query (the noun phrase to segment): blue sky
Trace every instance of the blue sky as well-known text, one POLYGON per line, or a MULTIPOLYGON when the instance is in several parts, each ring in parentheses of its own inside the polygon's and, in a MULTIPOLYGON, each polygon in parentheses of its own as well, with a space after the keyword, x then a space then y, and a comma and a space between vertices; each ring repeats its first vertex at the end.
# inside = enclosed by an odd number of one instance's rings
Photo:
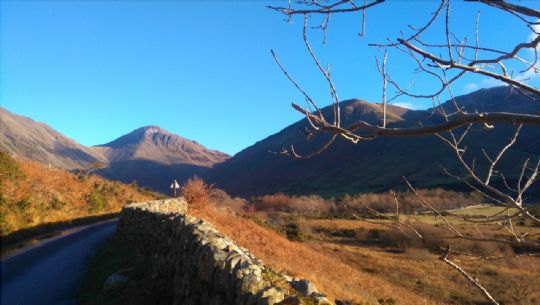
MULTIPOLYGON (((208 147, 232 154, 278 131, 302 117, 289 106, 292 101, 303 103, 303 98, 285 78, 271 57, 269 49, 273 48, 290 73, 324 106, 330 103, 327 84, 315 68, 304 47, 301 35, 302 20, 298 18, 289 23, 283 21, 283 16, 264 7, 268 4, 276 5, 287 2, 253 1, 0 1, 0 105, 14 112, 46 123, 66 135, 86 145, 102 144, 142 126, 155 125, 199 142, 208 147)), ((374 59, 378 52, 366 43, 383 42, 386 37, 394 38, 409 24, 422 25, 439 4, 431 1, 393 1, 367 11, 367 36, 359 38, 360 15, 335 15, 329 27, 327 45, 322 45, 321 32, 310 33, 312 44, 323 64, 329 63, 341 99, 358 98, 373 101, 380 101, 382 81, 375 70, 374 59)), ((529 34, 525 28, 516 28, 512 18, 474 3, 455 3, 452 22, 457 32, 470 36, 474 29, 474 17, 478 8, 483 8, 480 23, 481 40, 494 47, 506 46, 527 40, 529 34)), ((400 55, 390 53, 389 68, 394 76, 405 84, 415 77, 400 55)), ((454 85, 455 94, 461 94, 494 84, 477 77, 469 77, 454 85)), ((414 108, 427 108, 429 104, 402 97, 397 103, 414 108)), ((412 89, 421 91, 435 87, 434 81, 417 79, 412 89)), ((441 32, 439 26, 425 36, 433 39, 441 32)))

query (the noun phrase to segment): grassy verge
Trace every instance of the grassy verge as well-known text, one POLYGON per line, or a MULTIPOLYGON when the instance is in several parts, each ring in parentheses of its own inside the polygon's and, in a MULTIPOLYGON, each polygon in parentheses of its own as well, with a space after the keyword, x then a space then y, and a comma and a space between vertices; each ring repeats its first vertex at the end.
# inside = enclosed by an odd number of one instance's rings
POLYGON ((145 265, 129 243, 114 235, 103 243, 98 249, 89 262, 83 281, 83 283, 78 293, 78 304, 83 305, 88 305, 101 304, 106 305, 119 304, 124 303, 128 289, 136 284, 138 280, 144 277, 144 267, 145 265), (107 292, 103 292, 103 285, 108 276, 122 270, 125 270, 121 273, 127 275, 130 279, 126 287, 117 291, 107 292))

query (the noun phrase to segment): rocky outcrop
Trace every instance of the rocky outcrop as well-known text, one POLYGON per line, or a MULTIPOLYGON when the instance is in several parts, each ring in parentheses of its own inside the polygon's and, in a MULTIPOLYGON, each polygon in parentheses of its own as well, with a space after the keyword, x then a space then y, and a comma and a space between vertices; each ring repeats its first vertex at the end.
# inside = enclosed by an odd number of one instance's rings
POLYGON ((245 249, 237 245, 231 240, 222 235, 208 223, 187 214, 187 203, 182 199, 165 200, 130 204, 124 208, 118 226, 118 233, 126 239, 132 242, 137 248, 151 263, 152 288, 156 297, 156 304, 199 304, 203 305, 240 304, 264 305, 280 304, 332 304, 309 281, 292 278, 273 271, 245 249))

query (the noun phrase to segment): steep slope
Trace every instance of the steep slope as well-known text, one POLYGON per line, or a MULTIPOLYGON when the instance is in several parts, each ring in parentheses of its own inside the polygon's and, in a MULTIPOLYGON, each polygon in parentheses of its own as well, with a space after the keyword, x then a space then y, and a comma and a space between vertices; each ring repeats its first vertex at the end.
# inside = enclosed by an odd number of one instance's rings
POLYGON ((196 142, 171 133, 157 126, 147 126, 138 129, 111 142, 94 147, 99 151, 110 161, 108 167, 97 172, 103 176, 111 179, 129 182, 136 180, 138 184, 150 187, 163 192, 168 192, 168 187, 173 179, 182 181, 194 175, 201 175, 212 166, 229 158, 227 154, 214 150, 210 150, 196 142))
POLYGON ((5 109, 0 107, 0 150, 7 151, 18 157, 32 160, 69 170, 86 167, 89 163, 97 161, 106 162, 104 156, 98 151, 90 147, 84 146, 56 131, 47 125, 22 116, 14 114, 5 109))
POLYGON ((32 231, 18 233, 6 240, 6 235, 23 229, 34 228, 36 234, 47 228, 42 226, 49 223, 68 221, 79 218, 107 213, 117 212, 127 203, 157 198, 157 194, 144 191, 134 186, 106 180, 94 175, 87 176, 74 174, 70 172, 49 167, 37 162, 13 158, 9 154, 0 151, 0 234, 3 243, 12 241, 19 238, 28 237, 27 232, 31 235, 32 231))
MULTIPOLYGON (((460 170, 450 150, 439 140, 433 136, 402 138, 384 137, 369 141, 364 141, 355 145, 340 139, 321 155, 308 160, 293 160, 289 158, 269 153, 293 144, 300 153, 313 151, 325 143, 325 137, 316 137, 308 142, 303 135, 298 133, 307 127, 307 123, 304 119, 240 152, 232 158, 216 166, 206 174, 205 178, 210 182, 234 195, 249 196, 283 191, 297 194, 316 193, 329 196, 353 192, 379 191, 402 186, 402 177, 405 176, 416 185, 421 187, 444 186, 457 188, 456 182, 441 173, 441 165, 455 172, 460 170)), ((505 111, 526 111, 530 113, 540 111, 540 104, 533 103, 503 87, 483 90, 458 98, 470 109, 505 111)), ((505 172, 509 171, 515 176, 514 166, 528 157, 537 158, 540 152, 540 127, 528 127, 523 130, 516 146, 513 147, 508 157, 502 160, 501 167, 505 172)), ((512 133, 513 127, 507 124, 500 124, 491 133, 472 132, 467 142, 468 153, 481 157, 481 148, 485 147, 488 152, 493 151, 505 143, 512 133)), ((342 119, 346 125, 357 120, 363 120, 376 125, 380 120, 382 111, 380 105, 367 103, 357 100, 342 101, 342 119)), ((442 118, 432 115, 431 111, 416 111, 390 106, 388 110, 390 121, 389 127, 418 126, 419 121, 426 125, 435 123, 442 118)), ((329 114, 332 108, 328 107, 322 111, 329 114)), ((478 167, 486 166, 479 163, 478 167)))

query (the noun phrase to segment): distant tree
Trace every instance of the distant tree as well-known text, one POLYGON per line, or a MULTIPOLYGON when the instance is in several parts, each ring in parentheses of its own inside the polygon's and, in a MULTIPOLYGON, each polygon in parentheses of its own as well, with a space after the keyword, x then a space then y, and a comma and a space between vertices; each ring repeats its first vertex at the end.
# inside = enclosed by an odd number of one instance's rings
MULTIPOLYGON (((306 99, 307 108, 292 102, 293 108, 305 116, 311 128, 305 132, 308 139, 323 134, 329 135, 329 139, 321 148, 302 154, 292 146, 278 153, 297 159, 312 158, 322 153, 339 138, 355 143, 386 136, 399 137, 434 135, 449 147, 465 174, 442 170, 448 175, 465 184, 491 202, 504 208, 501 212, 490 215, 470 217, 436 209, 404 177, 404 183, 415 196, 418 205, 431 211, 433 216, 443 220, 443 225, 454 237, 479 242, 497 242, 527 249, 522 253, 510 257, 540 256, 540 242, 514 226, 524 220, 539 225, 540 219, 524 202, 525 194, 538 179, 540 158, 526 159, 520 164, 516 164, 517 179, 510 181, 499 167, 501 160, 515 143, 523 126, 528 125, 538 128, 540 124, 540 114, 497 112, 467 112, 454 97, 452 86, 458 80, 473 73, 492 80, 529 99, 531 103, 540 103, 540 89, 529 84, 529 78, 539 73, 538 54, 540 39, 540 10, 522 5, 519 1, 512 3, 501 0, 465 0, 478 3, 483 7, 470 22, 474 29, 474 37, 460 37, 459 33, 454 32, 450 20, 454 17, 450 0, 441 0, 424 25, 418 26, 410 25, 401 32, 401 37, 367 45, 378 49, 380 53, 371 71, 382 78, 382 118, 380 124, 376 126, 364 121, 358 121, 346 126, 342 124, 338 92, 332 79, 329 66, 323 66, 314 51, 308 38, 310 31, 323 31, 323 43, 326 43, 326 32, 332 16, 346 14, 359 14, 360 37, 367 31, 366 15, 369 10, 381 9, 392 4, 381 0, 367 1, 339 0, 335 1, 313 0, 291 1, 287 7, 268 6, 269 8, 285 15, 290 22, 296 16, 303 19, 303 42, 316 67, 329 87, 333 105, 332 118, 325 117, 314 99, 291 75, 272 50, 272 55, 284 74, 306 99), (496 10, 514 17, 514 23, 505 25, 511 27, 524 26, 530 30, 529 39, 511 46, 504 50, 495 49, 482 43, 479 30, 481 13, 487 9, 496 10), (387 104, 399 97, 409 97, 414 100, 429 100, 433 105, 433 116, 440 117, 442 123, 406 128, 392 128, 387 121, 387 104), (482 155, 474 156, 468 151, 464 141, 474 126, 483 131, 491 130, 504 123, 515 125, 515 132, 498 151, 482 150, 482 155), (410 84, 404 85, 391 76, 387 67, 391 54, 406 55, 416 77, 433 78, 440 85, 429 92, 416 92, 410 84), (484 236, 481 232, 481 227, 491 225, 500 226, 508 236, 493 238, 484 236), (476 229, 477 235, 468 234, 452 224, 447 217, 459 217, 476 229), (437 30, 438 24, 441 30, 437 41, 429 41, 425 32, 437 30), (447 96, 453 103, 453 107, 443 107, 440 100, 447 96), (486 170, 479 170, 479 162, 484 162, 486 170), (309 26, 315 22, 317 26, 309 26)), ((475 287, 493 304, 500 304, 476 277, 472 276, 452 259, 452 255, 473 256, 483 260, 499 260, 506 257, 488 257, 469 252, 459 252, 446 245, 441 251, 440 259, 457 271, 475 287)), ((407 230, 420 239, 425 238, 412 226, 399 220, 399 203, 396 197, 396 216, 385 216, 395 222, 395 227, 402 231, 407 230)), ((399 61, 400 68, 406 68, 406 62, 399 61)), ((370 73, 367 68, 361 73, 370 73)))

